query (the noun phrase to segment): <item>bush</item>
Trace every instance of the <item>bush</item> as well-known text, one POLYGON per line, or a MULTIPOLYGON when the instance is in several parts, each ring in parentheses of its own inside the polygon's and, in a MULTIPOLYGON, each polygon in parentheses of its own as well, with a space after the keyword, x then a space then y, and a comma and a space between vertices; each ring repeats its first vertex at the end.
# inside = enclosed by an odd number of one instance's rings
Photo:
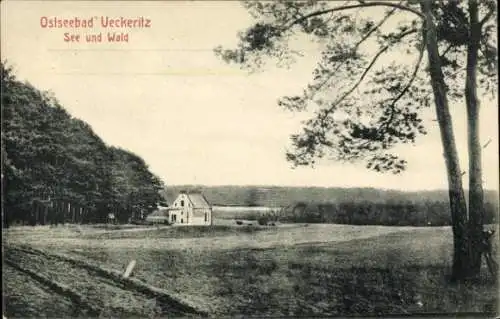
POLYGON ((267 224, 269 220, 269 218, 267 216, 263 215, 261 216, 259 216, 257 220, 258 224, 262 226, 267 224))

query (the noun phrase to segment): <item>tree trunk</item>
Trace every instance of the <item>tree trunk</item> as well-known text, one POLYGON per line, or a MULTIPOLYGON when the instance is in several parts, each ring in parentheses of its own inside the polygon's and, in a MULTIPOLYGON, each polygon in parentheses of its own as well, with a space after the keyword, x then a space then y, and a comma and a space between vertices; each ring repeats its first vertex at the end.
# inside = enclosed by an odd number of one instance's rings
POLYGON ((469 262, 468 277, 478 277, 480 273, 481 261, 481 252, 480 247, 483 228, 484 204, 483 200, 481 146, 479 135, 479 112, 480 104, 477 95, 477 68, 478 52, 480 44, 481 28, 478 17, 478 4, 476 0, 469 0, 470 30, 467 52, 467 60, 465 92, 465 96, 467 111, 468 137, 469 173, 469 218, 468 223, 469 245, 469 262))
POLYGON ((425 17, 426 42, 429 64, 431 83, 433 89, 437 119, 439 124, 441 138, 448 178, 449 196, 454 244, 454 248, 452 272, 452 280, 458 280, 463 279, 466 274, 468 256, 466 220, 467 220, 467 210, 461 177, 461 171, 458 157, 450 112, 446 92, 446 87, 442 70, 436 34, 436 28, 431 9, 432 0, 423 0, 421 4, 422 11, 425 17))

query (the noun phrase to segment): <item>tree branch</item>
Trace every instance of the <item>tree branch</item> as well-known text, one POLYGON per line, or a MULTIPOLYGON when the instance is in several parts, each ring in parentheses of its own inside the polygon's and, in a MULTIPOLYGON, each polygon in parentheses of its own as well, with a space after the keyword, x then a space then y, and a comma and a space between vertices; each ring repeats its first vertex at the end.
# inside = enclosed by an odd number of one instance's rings
POLYGON ((329 9, 313 12, 293 21, 290 25, 288 25, 285 29, 291 28, 292 26, 312 17, 321 15, 332 12, 347 10, 351 9, 372 7, 379 6, 385 6, 390 7, 401 10, 411 12, 415 14, 419 17, 423 19, 424 15, 420 12, 414 9, 398 4, 392 3, 388 1, 387 2, 375 1, 371 1, 373 2, 364 3, 353 5, 347 5, 329 9))
MULTIPOLYGON (((335 102, 333 104, 329 109, 324 112, 324 117, 328 116, 328 114, 332 112, 336 106, 338 104, 344 100, 348 96, 359 86, 373 66, 381 55, 385 52, 390 48, 391 44, 388 44, 378 51, 370 63, 364 71, 356 83, 335 102)), ((411 29, 405 32, 404 32, 399 35, 399 40, 410 34, 416 33, 418 29, 411 29)))
POLYGON ((495 10, 491 9, 483 18, 479 23, 481 27, 482 29, 482 27, 492 16, 495 12, 495 10))
POLYGON ((485 145, 482 147, 485 148, 489 145, 492 140, 490 138, 485 145))
MULTIPOLYGON (((459 69, 458 71, 446 74, 446 78, 455 76, 461 72, 465 71, 463 69, 459 69)), ((428 92, 423 98, 425 98, 429 97, 429 95, 433 94, 433 91, 432 90, 428 92)), ((433 119, 432 121, 437 122, 437 119, 433 119)))
MULTIPOLYGON (((395 111, 395 106, 398 101, 405 95, 413 83, 417 75, 420 68, 421 62, 423 58, 425 49, 425 39, 426 35, 425 28, 424 29, 423 27, 422 32, 423 37, 418 59, 413 72, 411 76, 409 81, 405 87, 395 99, 394 99, 389 108, 391 109, 391 114, 389 118, 385 123, 385 127, 387 128, 388 126, 392 121, 394 117, 395 111)), ((448 48, 446 51, 450 50, 448 48)))
POLYGON ((365 35, 356 45, 355 47, 355 51, 371 34, 377 30, 387 21, 389 17, 393 15, 396 10, 396 8, 392 8, 380 22, 368 32, 365 35))
POLYGON ((441 58, 445 57, 445 56, 450 50, 451 49, 453 48, 453 44, 450 44, 440 56, 441 56, 441 58))
POLYGON ((361 76, 355 84, 354 86, 353 86, 338 99, 325 113, 326 114, 330 113, 335 107, 336 105, 342 101, 348 96, 359 86, 378 59, 383 53, 389 49, 389 45, 387 45, 381 49, 374 57, 368 66, 364 71, 361 76))
MULTIPOLYGON (((378 24, 368 31, 356 44, 353 49, 353 51, 356 51, 363 42, 365 41, 388 20, 389 17, 393 15, 396 9, 397 8, 393 8, 390 12, 388 12, 384 18, 380 20, 378 24)), ((310 98, 313 98, 316 92, 324 86, 332 77, 336 75, 336 71, 338 71, 343 64, 339 64, 339 66, 323 81, 321 83, 316 89, 310 96, 310 98)))

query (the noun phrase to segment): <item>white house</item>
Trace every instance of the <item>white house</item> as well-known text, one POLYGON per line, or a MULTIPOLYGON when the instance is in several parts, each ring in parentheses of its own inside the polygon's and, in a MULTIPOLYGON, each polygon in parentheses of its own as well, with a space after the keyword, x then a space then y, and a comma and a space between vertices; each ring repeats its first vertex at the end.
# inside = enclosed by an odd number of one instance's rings
POLYGON ((201 193, 195 192, 189 193, 181 192, 169 208, 169 220, 171 224, 186 225, 212 225, 212 208, 208 201, 201 193))

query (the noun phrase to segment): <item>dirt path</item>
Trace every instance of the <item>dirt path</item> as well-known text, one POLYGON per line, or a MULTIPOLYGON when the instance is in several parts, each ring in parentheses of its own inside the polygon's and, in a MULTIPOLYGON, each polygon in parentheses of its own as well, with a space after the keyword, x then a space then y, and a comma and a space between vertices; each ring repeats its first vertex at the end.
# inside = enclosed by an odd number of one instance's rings
POLYGON ((57 294, 47 287, 14 267, 4 262, 2 271, 3 281, 3 287, 2 292, 4 305, 3 313, 6 318, 24 318, 28 317, 49 318, 67 318, 77 316, 79 311, 72 300, 68 297, 57 294))
MULTIPOLYGON (((115 317, 136 317, 181 316, 186 314, 174 307, 144 293, 126 286, 122 283, 85 268, 59 258, 54 258, 49 254, 43 254, 28 250, 12 247, 6 247, 4 256, 6 265, 17 272, 17 281, 20 273, 25 276, 25 280, 35 280, 45 288, 49 288, 65 299, 70 299, 73 306, 72 315, 115 317)), ((5 279, 10 290, 4 293, 8 296, 14 296, 18 293, 22 293, 25 289, 17 291, 12 281, 14 277, 5 279)), ((68 313, 57 313, 60 318, 68 313)), ((31 302, 37 302, 38 297, 35 297, 31 302)))

